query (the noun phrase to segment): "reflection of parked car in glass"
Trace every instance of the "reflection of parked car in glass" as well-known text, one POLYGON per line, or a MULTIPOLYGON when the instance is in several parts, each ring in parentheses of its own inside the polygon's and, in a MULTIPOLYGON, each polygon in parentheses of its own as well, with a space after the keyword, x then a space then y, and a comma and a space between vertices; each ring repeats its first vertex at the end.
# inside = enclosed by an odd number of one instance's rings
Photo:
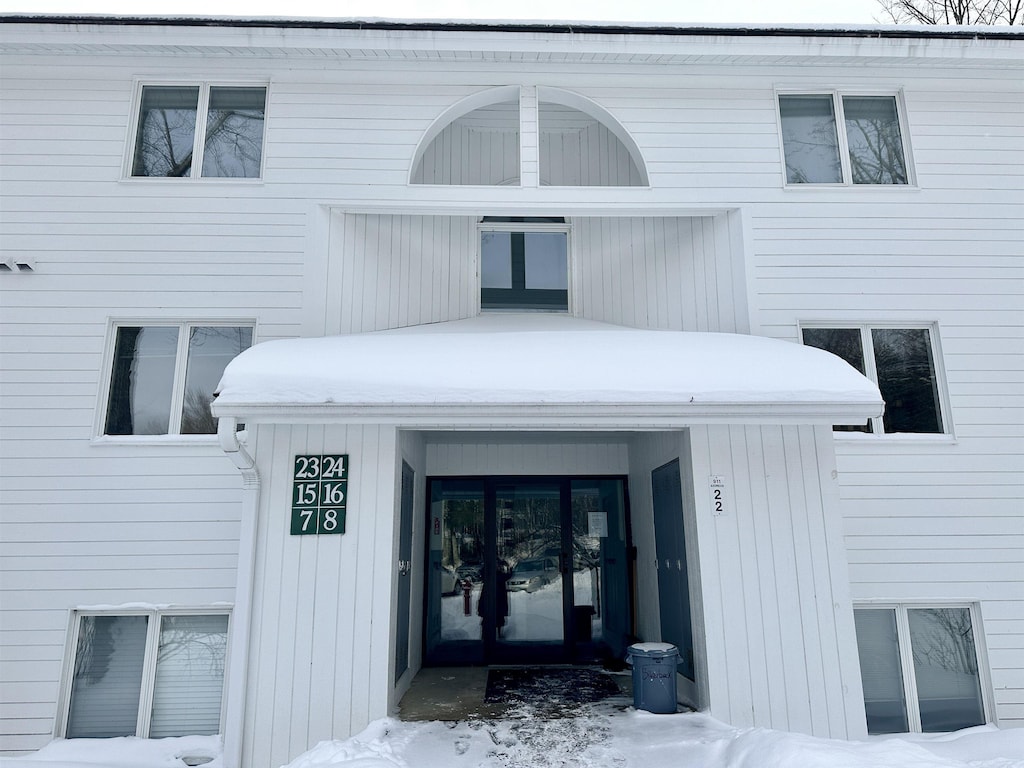
POLYGON ((449 567, 440 567, 440 590, 442 595, 450 595, 455 594, 461 590, 460 580, 455 570, 449 567))
POLYGON ((520 561, 514 568, 507 584, 508 591, 522 591, 533 592, 556 580, 559 574, 557 557, 540 557, 520 561))
POLYGON ((479 564, 463 563, 455 571, 456 575, 459 580, 467 580, 474 583, 482 581, 482 568, 479 564))

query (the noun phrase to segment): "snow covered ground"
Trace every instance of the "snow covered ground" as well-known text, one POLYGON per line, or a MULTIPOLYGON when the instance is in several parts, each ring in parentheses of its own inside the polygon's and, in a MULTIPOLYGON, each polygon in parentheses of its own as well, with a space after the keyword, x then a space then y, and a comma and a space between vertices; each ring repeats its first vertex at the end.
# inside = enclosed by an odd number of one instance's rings
MULTIPOLYGON (((526 707, 503 719, 412 723, 389 719, 376 721, 360 734, 346 741, 324 742, 291 762, 287 768, 965 768, 1024 768, 1024 729, 1000 730, 986 725, 951 734, 874 737, 864 742, 826 740, 782 731, 735 728, 702 714, 656 715, 604 704, 581 708, 578 717, 542 720, 526 707)), ((218 748, 216 737, 152 740, 131 739, 58 741, 28 757, 0 761, 3 768, 182 768, 182 755, 209 755, 218 748)), ((221 768, 219 756, 205 766, 221 768)))

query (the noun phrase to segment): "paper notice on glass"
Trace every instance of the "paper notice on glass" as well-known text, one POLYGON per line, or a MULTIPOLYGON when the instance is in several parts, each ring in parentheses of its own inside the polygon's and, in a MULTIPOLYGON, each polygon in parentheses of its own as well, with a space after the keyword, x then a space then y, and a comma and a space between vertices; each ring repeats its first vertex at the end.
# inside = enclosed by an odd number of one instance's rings
POLYGON ((607 513, 600 511, 592 511, 588 513, 588 532, 590 537, 608 537, 607 513))

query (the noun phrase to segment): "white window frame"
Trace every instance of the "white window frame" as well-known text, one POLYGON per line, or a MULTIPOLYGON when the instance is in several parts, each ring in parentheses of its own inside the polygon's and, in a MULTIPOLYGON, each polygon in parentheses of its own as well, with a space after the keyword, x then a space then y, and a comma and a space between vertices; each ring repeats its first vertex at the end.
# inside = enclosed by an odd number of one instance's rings
POLYGON ((65 646, 64 662, 53 738, 65 738, 68 724, 81 621, 83 617, 102 616, 120 617, 133 616, 148 616, 145 649, 135 735, 140 738, 148 738, 155 690, 156 666, 159 647, 161 619, 166 616, 227 616, 226 647, 218 732, 224 733, 226 704, 228 692, 228 673, 231 654, 232 620, 232 609, 226 606, 194 608, 177 607, 173 608, 72 609, 65 646))
POLYGON ((572 243, 572 225, 568 221, 564 223, 516 222, 488 222, 482 221, 477 223, 476 246, 476 289, 474 298, 476 314, 532 312, 575 316, 575 287, 578 282, 576 274, 572 243), (484 232, 531 233, 564 233, 566 237, 567 300, 567 309, 563 310, 500 309, 482 309, 482 236, 484 232))
POLYGON ((904 94, 902 89, 866 89, 862 87, 851 87, 847 88, 802 86, 786 87, 777 86, 774 93, 774 100, 782 173, 783 187, 788 190, 807 189, 847 189, 894 190, 917 189, 917 179, 914 167, 904 94), (853 184, 843 102, 843 96, 866 97, 894 97, 907 176, 907 184, 853 184), (792 183, 788 182, 780 100, 781 96, 831 96, 836 125, 838 148, 842 179, 838 182, 792 183))
POLYGON ((991 676, 979 603, 964 601, 914 601, 868 600, 854 602, 853 611, 876 609, 895 611, 897 638, 909 730, 914 733, 922 733, 916 674, 911 643, 908 610, 921 609, 969 609, 981 691, 983 716, 987 724, 998 724, 992 689, 991 676))
POLYGON ((125 155, 122 170, 122 180, 134 182, 179 183, 230 183, 261 184, 264 179, 267 145, 267 118, 270 100, 270 83, 265 80, 219 80, 215 81, 147 79, 135 79, 125 155), (260 172, 258 177, 203 177, 201 171, 205 149, 206 125, 211 87, 265 88, 263 141, 261 145, 260 172), (192 166, 193 172, 188 177, 148 176, 134 176, 133 171, 138 133, 140 126, 142 96, 144 87, 199 87, 193 143, 192 166))
POLYGON ((94 429, 95 441, 164 442, 168 440, 185 441, 214 442, 217 438, 216 433, 202 434, 180 433, 181 417, 185 395, 185 380, 187 372, 189 329, 193 327, 247 327, 252 329, 252 347, 257 343, 257 322, 252 319, 182 320, 151 319, 119 319, 110 322, 104 353, 104 366, 101 378, 98 404, 94 429), (106 426, 118 330, 126 327, 155 327, 178 328, 178 346, 176 351, 174 377, 172 384, 171 415, 168 432, 154 435, 106 435, 106 426))
POLYGON ((871 417, 872 433, 840 431, 833 431, 834 439, 873 439, 919 441, 950 441, 955 439, 955 435, 937 323, 890 322, 883 320, 875 322, 839 322, 824 320, 820 321, 799 321, 798 326, 798 339, 802 345, 804 329, 859 329, 865 368, 864 375, 878 386, 878 378, 871 333, 872 329, 916 329, 928 331, 938 397, 942 431, 913 433, 885 432, 883 416, 871 417))

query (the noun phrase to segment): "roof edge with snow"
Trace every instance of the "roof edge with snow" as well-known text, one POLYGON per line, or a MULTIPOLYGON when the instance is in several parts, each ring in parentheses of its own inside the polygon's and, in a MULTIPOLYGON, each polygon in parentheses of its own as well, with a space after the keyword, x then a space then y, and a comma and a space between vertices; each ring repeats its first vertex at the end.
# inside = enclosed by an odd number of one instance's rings
POLYGON ((800 344, 747 335, 635 329, 555 315, 485 315, 470 319, 343 336, 272 341, 248 349, 228 365, 213 406, 214 415, 252 422, 303 423, 384 423, 439 428, 518 426, 550 429, 671 428, 700 423, 859 423, 882 414, 883 402, 876 386, 838 357, 800 344))

